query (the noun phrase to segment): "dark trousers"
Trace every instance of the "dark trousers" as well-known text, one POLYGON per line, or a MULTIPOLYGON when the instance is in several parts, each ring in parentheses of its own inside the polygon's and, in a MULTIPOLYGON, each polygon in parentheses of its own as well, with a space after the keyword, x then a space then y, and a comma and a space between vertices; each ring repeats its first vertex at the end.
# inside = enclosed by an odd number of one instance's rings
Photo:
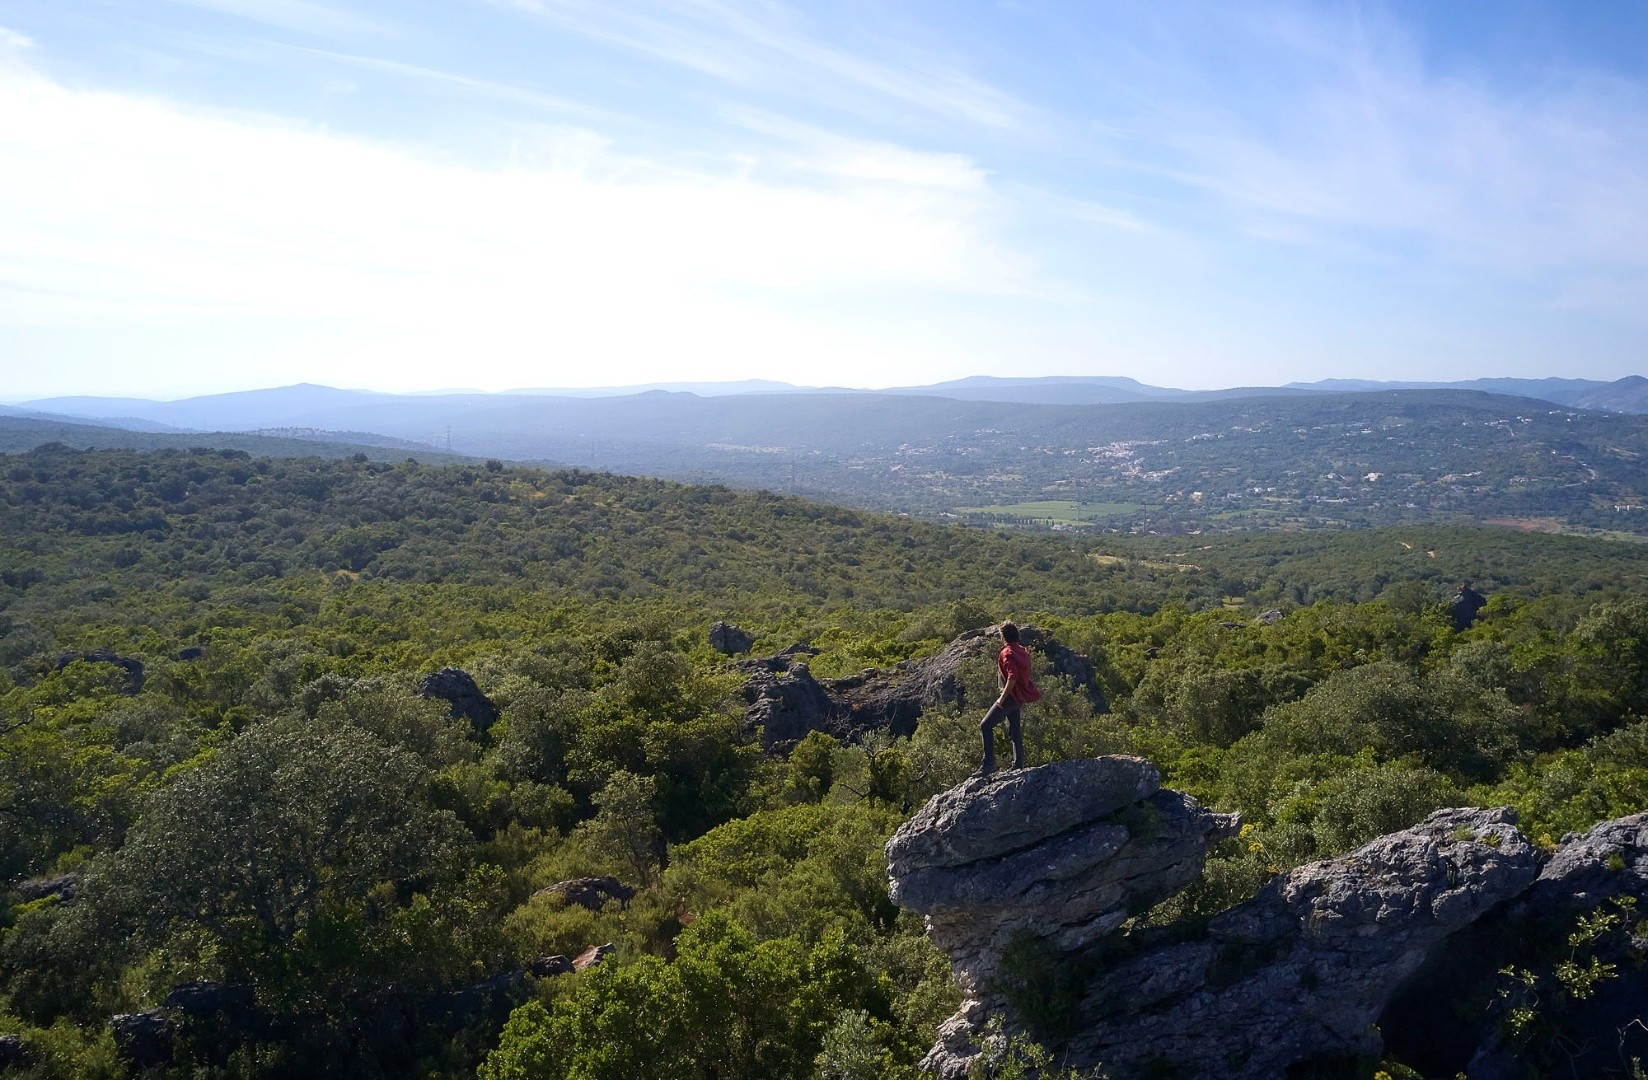
POLYGON ((1013 751, 1013 768, 1022 768, 1024 764, 1021 724, 1021 705, 1009 698, 1004 704, 1000 699, 987 711, 980 724, 984 750, 981 771, 990 772, 995 768, 994 743, 994 728, 1004 717, 1007 722, 1007 732, 1013 751))

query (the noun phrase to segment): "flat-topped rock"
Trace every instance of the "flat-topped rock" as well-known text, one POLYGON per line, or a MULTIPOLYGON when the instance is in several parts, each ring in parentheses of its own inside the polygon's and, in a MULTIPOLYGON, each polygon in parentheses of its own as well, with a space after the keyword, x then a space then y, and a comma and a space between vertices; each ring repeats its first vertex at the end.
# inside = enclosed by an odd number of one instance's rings
POLYGON ((890 876, 896 882, 922 869, 960 866, 1029 849, 1144 800, 1160 788, 1160 774, 1141 758, 1113 756, 1066 761, 970 779, 937 795, 895 833, 886 848, 890 876))

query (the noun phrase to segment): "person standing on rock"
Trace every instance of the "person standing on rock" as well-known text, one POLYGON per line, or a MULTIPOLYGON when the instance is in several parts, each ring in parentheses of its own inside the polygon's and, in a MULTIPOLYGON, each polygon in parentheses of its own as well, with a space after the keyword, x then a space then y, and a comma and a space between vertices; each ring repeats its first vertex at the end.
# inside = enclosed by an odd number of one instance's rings
POLYGON ((999 632, 1005 643, 997 658, 998 668, 1003 688, 1001 694, 986 713, 980 725, 983 742, 983 758, 976 775, 987 776, 995 771, 994 728, 1002 719, 1006 718, 1008 736, 1014 752, 1011 768, 1019 769, 1025 766, 1021 725, 1021 706, 1040 700, 1041 695, 1031 678, 1031 656, 1020 642, 1018 627, 1010 621, 1002 624, 999 632))

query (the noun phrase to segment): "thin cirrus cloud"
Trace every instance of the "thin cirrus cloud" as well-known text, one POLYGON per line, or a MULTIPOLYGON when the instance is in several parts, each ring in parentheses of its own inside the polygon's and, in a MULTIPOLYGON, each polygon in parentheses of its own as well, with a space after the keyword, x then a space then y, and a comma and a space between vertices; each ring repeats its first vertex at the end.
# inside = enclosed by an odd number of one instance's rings
POLYGON ((318 36, 386 35, 391 31, 387 23, 357 14, 337 5, 310 0, 169 0, 173 3, 237 17, 267 25, 318 36))
MULTIPOLYGON (((872 59, 823 44, 801 27, 801 15, 783 4, 765 3, 753 8, 716 0, 676 0, 650 5, 592 0, 492 0, 503 6, 551 21, 564 29, 633 49, 732 83, 807 88, 816 94, 820 80, 863 94, 859 105, 866 110, 884 111, 890 103, 900 103, 925 113, 989 128, 1008 129, 1023 123, 1030 110, 1012 96, 950 64, 928 58, 906 57, 903 63, 872 59)), ((838 104, 851 105, 851 95, 837 98, 838 104)))
POLYGON ((990 240, 988 194, 963 161, 848 141, 817 145, 785 162, 791 183, 674 167, 624 155, 577 129, 542 129, 537 166, 486 169, 431 159, 405 146, 353 138, 281 119, 185 108, 163 100, 64 86, 18 62, 0 66, 0 204, 31 208, 0 223, 0 322, 47 327, 108 318, 157 325, 203 319, 274 320, 332 326, 334 353, 394 350, 404 364, 486 350, 499 386, 526 377, 519 364, 551 354, 635 365, 699 354, 750 364, 835 351, 875 355, 851 334, 789 310, 787 294, 908 288, 989 294, 1019 288, 1024 269, 990 240), (907 179, 895 188, 866 180, 892 169, 907 179))
POLYGON ((1154 118, 1147 156, 1163 175, 1206 192, 1225 206, 1238 230, 1334 245, 1423 245, 1439 259, 1497 274, 1527 276, 1611 266, 1637 272, 1648 267, 1648 100, 1641 84, 1583 69, 1548 67, 1536 83, 1508 90, 1478 73, 1450 74, 1426 65, 1417 42, 1398 25, 1374 19, 1321 18, 1290 18, 1283 29, 1273 19, 1229 26, 1228 47, 1261 50, 1272 60, 1255 77, 1215 94, 1193 59, 1151 72, 1139 89, 1154 118))

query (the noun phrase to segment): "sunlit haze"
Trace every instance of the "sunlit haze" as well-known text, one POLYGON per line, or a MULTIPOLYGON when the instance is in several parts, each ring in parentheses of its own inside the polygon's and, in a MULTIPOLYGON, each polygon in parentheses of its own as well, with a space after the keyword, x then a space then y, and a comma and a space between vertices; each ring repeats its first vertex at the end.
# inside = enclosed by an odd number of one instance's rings
POLYGON ((74 394, 171 396, 302 382, 395 391, 583 386, 760 378, 817 386, 889 387, 979 375, 1124 375, 1157 385, 1202 388, 1334 378, 1618 377, 1643 372, 1648 320, 1648 7, 1642 4, 778 3, 731 0, 404 0, 395 4, 312 0, 10 0, 0 21, 0 400, 74 394))

